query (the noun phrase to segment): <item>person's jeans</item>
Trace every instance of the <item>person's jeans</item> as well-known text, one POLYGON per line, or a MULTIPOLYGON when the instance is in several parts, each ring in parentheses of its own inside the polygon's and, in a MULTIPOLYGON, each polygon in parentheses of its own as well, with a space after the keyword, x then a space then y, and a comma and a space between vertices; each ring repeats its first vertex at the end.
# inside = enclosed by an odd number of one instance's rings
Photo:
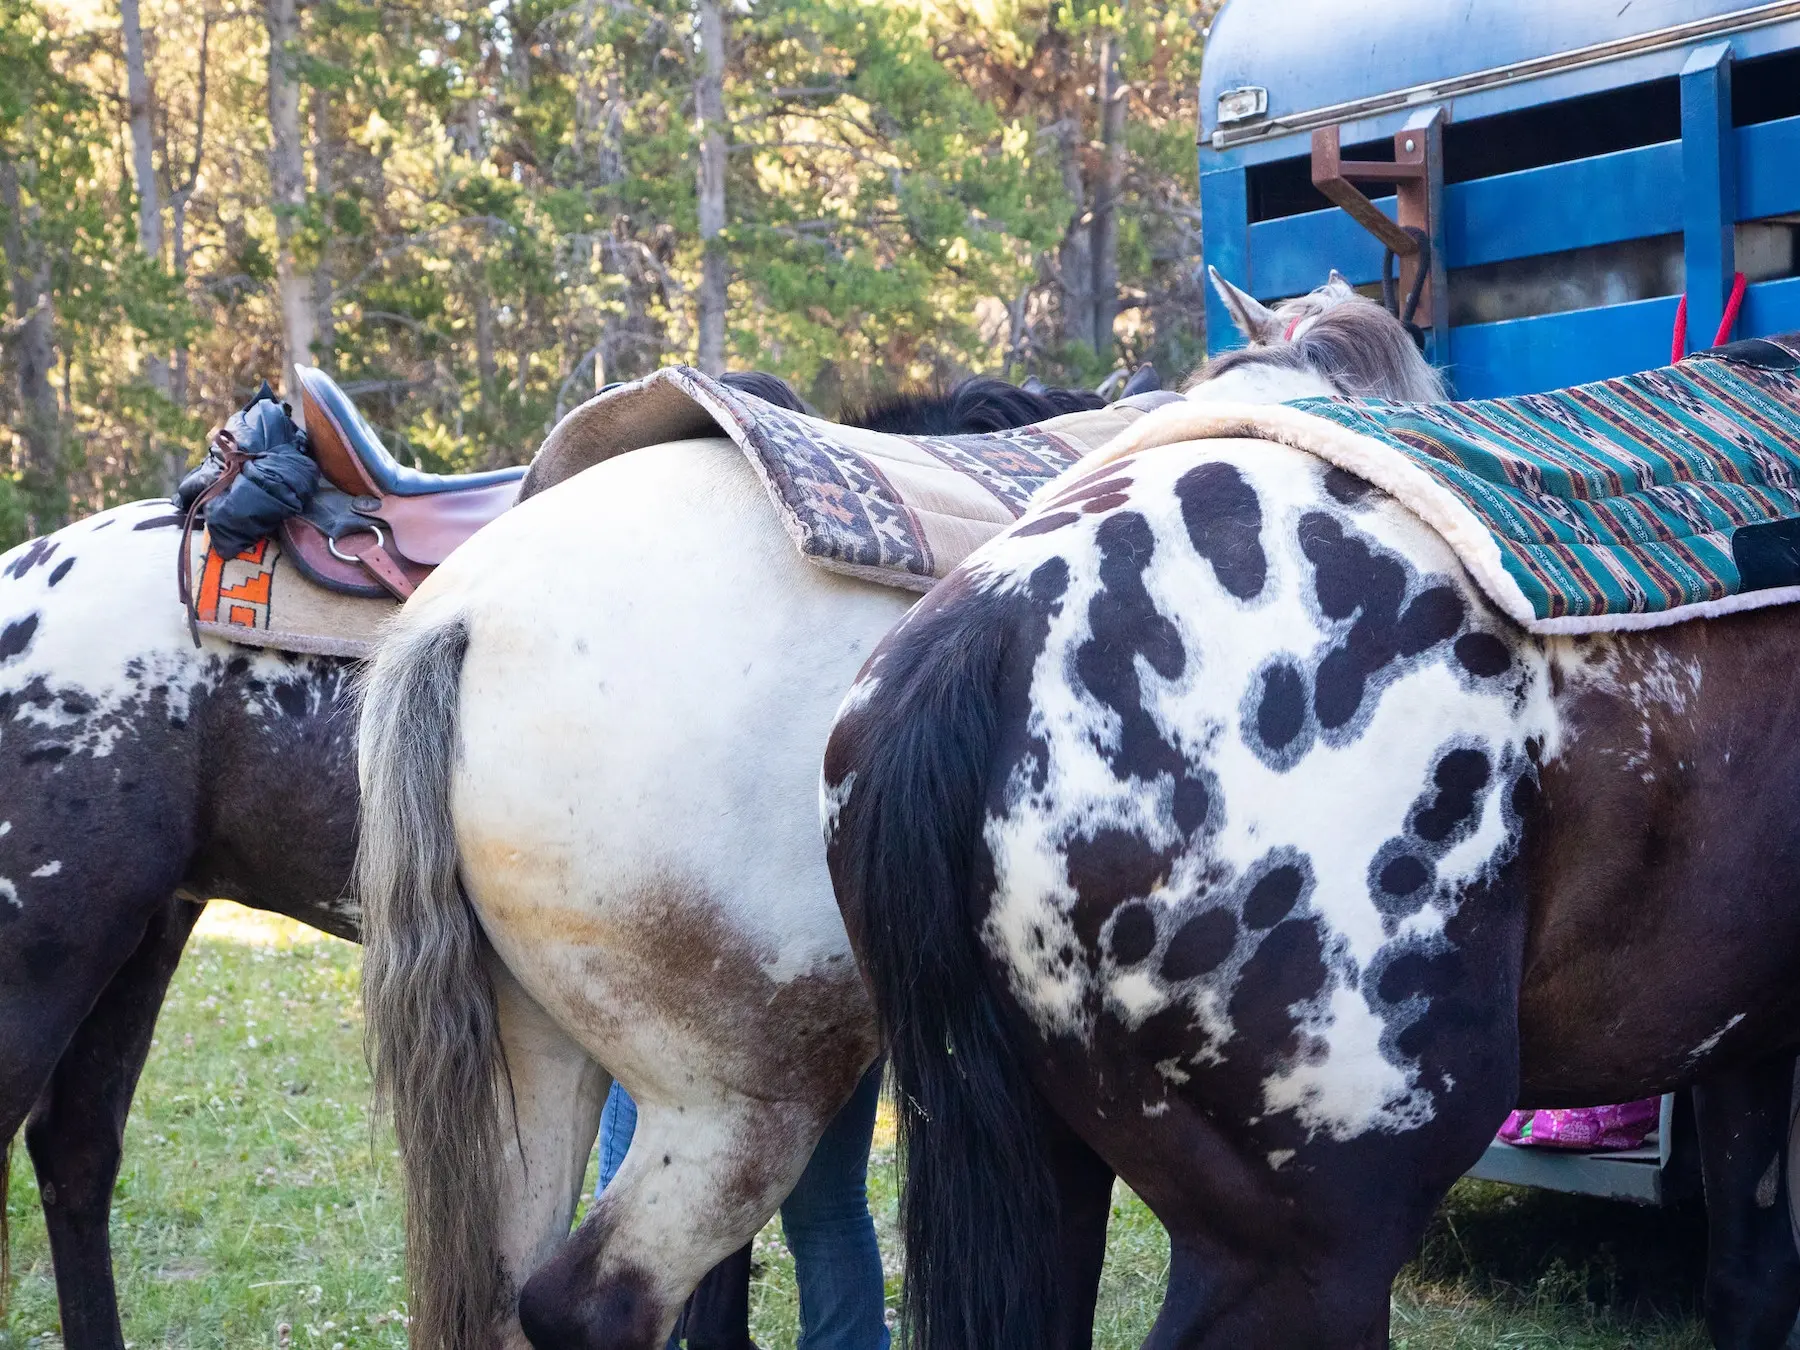
MULTIPOLYGON (((881 1258, 867 1201, 866 1173, 879 1096, 882 1066, 879 1061, 865 1076, 850 1099, 826 1129, 799 1181, 781 1208, 784 1235, 795 1262, 800 1304, 799 1350, 887 1350, 890 1339, 884 1316, 885 1298, 881 1258)), ((616 1081, 605 1104, 599 1134, 600 1174, 596 1195, 602 1192, 623 1163, 636 1123, 636 1106, 616 1081)))

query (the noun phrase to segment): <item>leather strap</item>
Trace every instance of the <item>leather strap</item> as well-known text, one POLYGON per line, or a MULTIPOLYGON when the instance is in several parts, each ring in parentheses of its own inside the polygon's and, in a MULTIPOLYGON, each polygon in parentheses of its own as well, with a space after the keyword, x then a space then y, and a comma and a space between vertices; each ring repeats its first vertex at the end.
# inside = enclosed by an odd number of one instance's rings
POLYGON ((376 542, 367 548, 352 555, 391 593, 398 599, 404 602, 414 593, 414 586, 403 570, 398 565, 382 543, 376 542))
POLYGON ((207 503, 223 495, 247 463, 249 457, 241 453, 233 434, 221 427, 212 436, 212 445, 219 451, 223 464, 221 474, 196 496, 185 514, 177 563, 178 594, 187 616, 190 635, 196 648, 201 647, 196 602, 192 587, 191 537, 207 503))

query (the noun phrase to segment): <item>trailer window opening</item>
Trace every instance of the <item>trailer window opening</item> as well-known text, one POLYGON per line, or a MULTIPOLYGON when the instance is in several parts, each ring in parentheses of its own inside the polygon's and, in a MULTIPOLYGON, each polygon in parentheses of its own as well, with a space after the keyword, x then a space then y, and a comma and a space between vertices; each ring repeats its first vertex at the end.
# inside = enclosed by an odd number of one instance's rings
MULTIPOLYGON (((1447 184, 1468 181, 1680 139, 1679 80, 1668 78, 1524 109, 1471 122, 1450 121, 1445 132, 1445 174, 1447 184)), ((1332 204, 1311 185, 1310 155, 1249 167, 1247 179, 1251 223, 1326 209, 1332 204)), ((1392 159, 1392 138, 1344 148, 1345 158, 1392 159)))
POLYGON ((1734 125, 1745 126, 1800 115, 1800 48, 1753 60, 1734 63, 1732 75, 1732 107, 1734 125))

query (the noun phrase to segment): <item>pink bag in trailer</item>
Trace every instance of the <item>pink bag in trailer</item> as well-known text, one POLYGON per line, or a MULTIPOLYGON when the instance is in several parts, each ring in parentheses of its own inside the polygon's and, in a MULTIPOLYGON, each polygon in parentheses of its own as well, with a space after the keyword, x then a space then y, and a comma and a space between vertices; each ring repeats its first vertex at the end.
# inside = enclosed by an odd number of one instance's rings
POLYGON ((1660 1099, 1654 1097, 1627 1103, 1584 1108, 1520 1110, 1511 1113, 1499 1131, 1498 1138, 1513 1146, 1554 1148, 1575 1151, 1623 1151, 1641 1147, 1659 1120, 1660 1099))

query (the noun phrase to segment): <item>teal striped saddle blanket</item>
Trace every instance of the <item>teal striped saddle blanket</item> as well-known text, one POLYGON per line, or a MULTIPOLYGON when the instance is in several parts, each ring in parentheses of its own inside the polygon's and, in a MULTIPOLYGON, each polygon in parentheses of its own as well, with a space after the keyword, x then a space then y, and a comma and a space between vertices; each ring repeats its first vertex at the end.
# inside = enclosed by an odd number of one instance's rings
POLYGON ((1543 394, 1442 404, 1308 398, 1287 406, 1356 434, 1355 440, 1325 435, 1319 453, 1402 497, 1456 543, 1465 508, 1499 550, 1458 546, 1458 552, 1500 607, 1535 632, 1573 632, 1642 627, 1800 599, 1800 334, 1746 341, 1696 354, 1670 367, 1543 394), (1388 462, 1368 442, 1400 456, 1422 474, 1388 462))

